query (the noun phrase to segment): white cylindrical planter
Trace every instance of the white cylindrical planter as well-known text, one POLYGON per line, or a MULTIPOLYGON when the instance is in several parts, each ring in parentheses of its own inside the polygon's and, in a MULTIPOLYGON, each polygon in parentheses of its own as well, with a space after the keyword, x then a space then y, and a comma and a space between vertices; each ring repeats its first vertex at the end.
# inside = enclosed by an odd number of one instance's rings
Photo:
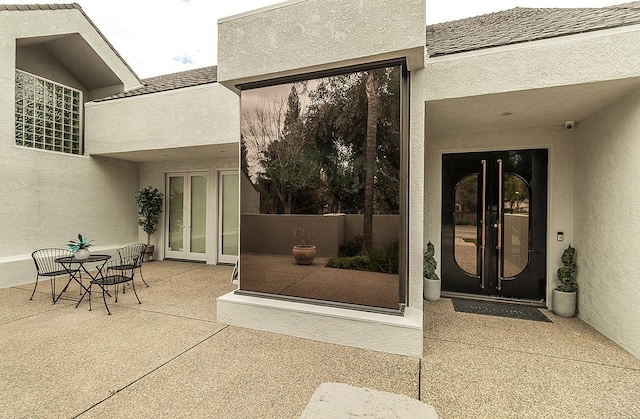
POLYGON ((432 279, 423 279, 423 292, 424 298, 428 301, 436 302, 440 299, 441 287, 441 279, 434 280, 432 279))
POLYGON ((565 292, 554 289, 553 292, 553 301, 552 305, 553 311, 558 316, 567 318, 575 316, 576 306, 576 292, 565 292))
POLYGON ((78 249, 73 255, 76 260, 84 260, 88 259, 90 255, 90 251, 88 249, 84 248, 82 249, 78 249))

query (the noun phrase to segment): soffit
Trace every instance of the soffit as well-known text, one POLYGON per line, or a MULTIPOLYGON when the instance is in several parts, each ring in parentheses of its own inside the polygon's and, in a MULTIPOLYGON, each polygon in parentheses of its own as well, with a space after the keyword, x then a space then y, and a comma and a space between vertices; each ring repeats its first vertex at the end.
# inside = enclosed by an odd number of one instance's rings
POLYGON ((453 134, 508 130, 513 129, 554 126, 563 126, 564 122, 570 120, 581 121, 633 91, 640 90, 640 77, 626 79, 522 91, 433 101, 426 103, 426 136, 441 136, 453 134))
POLYGON ((40 37, 22 38, 16 40, 17 48, 40 45, 50 54, 68 71, 89 90, 97 89, 111 86, 124 84, 105 62, 85 40, 80 34, 76 33, 70 34, 40 37))
POLYGON ((235 143, 230 143, 200 146, 172 148, 143 150, 99 154, 91 153, 92 156, 98 156, 114 158, 129 161, 141 163, 148 162, 189 161, 195 161, 210 160, 226 158, 239 158, 239 146, 236 141, 235 143))

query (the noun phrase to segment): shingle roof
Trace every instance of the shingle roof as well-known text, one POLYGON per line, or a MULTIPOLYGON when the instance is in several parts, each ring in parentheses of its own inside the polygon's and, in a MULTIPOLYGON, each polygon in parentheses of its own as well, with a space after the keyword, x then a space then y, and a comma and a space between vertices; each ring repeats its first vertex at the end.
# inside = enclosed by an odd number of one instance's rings
POLYGON ((563 9, 547 8, 517 8, 455 21, 435 24, 427 26, 427 54, 432 57, 544 39, 636 24, 640 24, 640 2, 633 2, 602 8, 567 8, 563 9))
POLYGON ((41 4, 19 5, 8 5, 0 4, 0 11, 16 11, 39 10, 49 10, 72 9, 77 9, 81 10, 80 4, 75 3, 69 4, 41 4))
POLYGON ((143 87, 131 90, 107 97, 93 100, 97 102, 136 96, 167 91, 184 88, 213 83, 217 82, 217 66, 211 66, 175 73, 157 76, 141 80, 143 87))

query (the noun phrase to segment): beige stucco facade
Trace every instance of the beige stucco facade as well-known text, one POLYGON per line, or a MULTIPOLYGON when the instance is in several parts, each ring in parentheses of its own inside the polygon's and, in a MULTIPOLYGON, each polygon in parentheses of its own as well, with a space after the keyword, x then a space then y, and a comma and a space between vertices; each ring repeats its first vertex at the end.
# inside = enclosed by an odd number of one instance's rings
POLYGON ((66 10, 0 11, 0 96, 4 99, 0 110, 0 145, 2 160, 0 167, 1 177, 5 180, 0 187, 0 193, 5 199, 0 211, 2 218, 2 234, 0 238, 0 286, 5 287, 35 281, 35 269, 30 255, 33 250, 46 247, 64 247, 65 243, 80 233, 93 240, 95 248, 104 252, 112 252, 121 245, 137 241, 136 207, 131 198, 136 193, 139 173, 135 164, 123 161, 91 158, 87 155, 72 155, 15 146, 15 86, 16 68, 81 90, 85 101, 106 91, 111 92, 140 86, 139 80, 78 8, 66 10), (90 54, 79 58, 69 46, 78 47, 76 52, 90 50, 90 54))
POLYGON ((637 329, 640 322, 640 283, 638 279, 640 264, 636 256, 640 250, 637 239, 640 229, 636 214, 640 201, 638 185, 640 146, 640 90, 630 92, 618 101, 600 110, 582 123, 576 132, 576 145, 574 149, 574 181, 573 200, 574 241, 580 250, 578 279, 579 283, 578 303, 579 317, 635 355, 640 357, 640 334, 637 329))
MULTIPOLYGON (((636 25, 435 57, 425 50, 425 0, 363 1, 350 0, 295 0, 219 20, 218 83, 86 104, 84 116, 85 155, 76 156, 15 146, 14 101, 16 68, 82 90, 85 102, 140 86, 140 81, 80 10, 0 11, 0 56, 10 58, 0 61, 0 96, 7 105, 0 107, 0 137, 2 186, 0 192, 8 201, 0 209, 3 233, 0 237, 0 288, 33 281, 35 272, 29 253, 41 247, 60 247, 79 232, 93 240, 97 250, 112 253, 122 245, 147 239, 137 226, 134 196, 139 188, 150 184, 165 192, 167 174, 197 172, 207 176, 207 263, 218 263, 219 172, 239 169, 240 103, 236 85, 403 57, 410 72, 408 214, 408 299, 404 317, 227 294, 218 300, 218 318, 220 322, 364 348, 416 356, 423 355, 422 260, 426 241, 436 243, 436 258, 441 257, 442 155, 448 153, 543 148, 548 150, 546 306, 550 305, 562 252, 570 242, 578 251, 578 316, 636 356, 640 356, 640 292, 637 236, 640 232, 634 213, 640 202, 637 181, 640 153, 640 68, 636 65, 640 50, 640 26, 636 25), (577 122, 570 131, 563 126, 569 120, 577 122), (557 232, 563 232, 565 241, 557 241, 557 232), (82 56, 64 50, 82 51, 82 56)), ((165 257, 166 223, 162 221, 152 243, 156 245, 155 259, 165 257)))

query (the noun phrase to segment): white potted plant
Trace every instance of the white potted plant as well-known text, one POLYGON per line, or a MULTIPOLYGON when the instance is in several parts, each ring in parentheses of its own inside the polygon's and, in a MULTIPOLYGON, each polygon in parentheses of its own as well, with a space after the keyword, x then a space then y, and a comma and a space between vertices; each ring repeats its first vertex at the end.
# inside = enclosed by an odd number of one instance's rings
POLYGON ((436 273, 437 263, 434 256, 435 254, 435 249, 433 244, 429 241, 427 245, 427 249, 424 255, 423 278, 423 292, 424 298, 428 301, 436 302, 440 299, 441 287, 441 280, 436 273))
POLYGON ((78 233, 78 240, 70 240, 67 244, 67 246, 72 253, 74 258, 78 260, 84 260, 88 259, 90 255, 90 251, 88 249, 91 245, 91 241, 87 241, 85 237, 78 233))
POLYGON ((555 314, 561 317, 574 317, 576 310, 576 298, 578 286, 575 276, 577 265, 575 261, 576 251, 570 244, 564 251, 561 260, 564 265, 557 270, 557 277, 560 282, 559 286, 553 290, 553 294, 552 309, 555 314))

